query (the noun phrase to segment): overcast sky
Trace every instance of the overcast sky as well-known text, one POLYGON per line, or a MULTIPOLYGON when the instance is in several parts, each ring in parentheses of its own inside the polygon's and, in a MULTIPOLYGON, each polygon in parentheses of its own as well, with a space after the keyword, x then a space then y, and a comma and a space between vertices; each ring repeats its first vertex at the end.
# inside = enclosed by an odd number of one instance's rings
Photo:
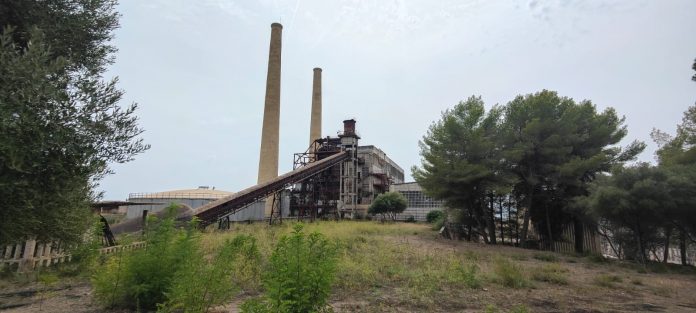
POLYGON ((629 133, 624 144, 636 139, 648 142, 648 148, 641 156, 641 160, 652 161, 655 148, 648 135, 653 127, 673 133, 685 109, 696 101, 696 83, 690 80, 696 49, 696 0, 615 1, 585 0, 526 1, 356 1, 235 1, 231 0, 181 1, 166 0, 154 1, 120 0, 121 28, 115 33, 116 61, 106 76, 120 78, 120 87, 126 91, 123 105, 137 101, 140 124, 146 131, 143 136, 152 148, 132 162, 113 166, 116 172, 102 181, 105 199, 124 199, 131 193, 194 188, 203 184, 230 191, 238 191, 256 183, 271 22, 283 23, 280 147, 280 174, 292 170, 292 153, 305 151, 309 134, 312 68, 323 67, 323 135, 335 135, 344 119, 355 118, 363 144, 377 145, 405 170, 407 180, 411 180, 410 167, 420 163, 418 142, 432 122, 440 117, 441 112, 472 95, 481 95, 487 106, 506 103, 518 95, 549 89, 578 100, 589 99, 600 109, 612 107, 626 117, 629 133))

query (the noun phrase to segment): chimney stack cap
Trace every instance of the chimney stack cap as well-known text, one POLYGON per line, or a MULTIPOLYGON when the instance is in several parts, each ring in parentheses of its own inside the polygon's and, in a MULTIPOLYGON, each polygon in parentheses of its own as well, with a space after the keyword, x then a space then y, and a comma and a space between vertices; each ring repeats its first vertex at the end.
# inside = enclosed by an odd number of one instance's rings
POLYGON ((271 26, 271 28, 278 28, 282 29, 283 28, 282 24, 275 22, 277 23, 272 23, 271 26))
POLYGON ((316 67, 312 70, 317 71, 322 71, 322 68, 316 67))

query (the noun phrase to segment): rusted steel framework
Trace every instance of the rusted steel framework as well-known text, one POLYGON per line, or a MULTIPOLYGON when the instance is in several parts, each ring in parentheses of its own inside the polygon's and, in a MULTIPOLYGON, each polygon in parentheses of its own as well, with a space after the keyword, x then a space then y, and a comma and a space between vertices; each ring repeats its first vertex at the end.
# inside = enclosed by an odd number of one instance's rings
MULTIPOLYGON (((308 179, 294 185, 290 194, 290 215, 300 220, 305 219, 312 221, 318 218, 338 218, 339 180, 340 171, 338 165, 330 168, 308 179)), ((325 159, 341 151, 342 150, 340 138, 333 138, 328 137, 315 140, 305 152, 301 153, 295 153, 293 166, 294 170, 325 159)))
POLYGON ((232 195, 209 203, 196 209, 194 214, 200 221, 200 225, 203 227, 219 221, 222 218, 236 212, 257 201, 265 198, 275 193, 316 175, 350 158, 350 153, 339 151, 330 156, 289 172, 267 182, 250 187, 232 195))

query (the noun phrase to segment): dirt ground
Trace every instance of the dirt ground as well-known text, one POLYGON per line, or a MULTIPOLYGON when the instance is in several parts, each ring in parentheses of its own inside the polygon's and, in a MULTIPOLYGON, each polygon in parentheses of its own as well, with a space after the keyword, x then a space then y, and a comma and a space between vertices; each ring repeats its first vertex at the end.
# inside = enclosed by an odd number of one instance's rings
MULTIPOLYGON (((452 290, 443 290, 434 305, 426 307, 415 306, 397 295, 401 292, 398 286, 385 286, 379 289, 368 289, 361 293, 350 295, 334 295, 331 304, 335 312, 485 312, 487 306, 494 305, 499 312, 506 312, 516 305, 523 305, 531 312, 696 312, 696 274, 677 274, 670 270, 660 273, 646 271, 635 265, 616 262, 594 262, 588 258, 554 254, 556 258, 551 262, 566 269, 567 284, 562 285, 536 281, 529 287, 517 289, 505 287, 488 281, 479 289, 474 290, 464 287, 452 290), (598 284, 597 276, 619 277, 605 285, 598 284)), ((0 283, 0 311, 16 313, 33 312, 62 312, 77 313, 106 311, 93 302, 89 283, 85 280, 73 279, 47 287, 34 283, 20 283, 3 279, 0 283)), ((500 255, 511 258, 526 271, 550 263, 537 258, 540 252, 504 246, 494 246, 443 239, 430 235, 401 236, 393 239, 398 243, 439 254, 471 251, 483 257, 479 262, 483 273, 490 272, 489 263, 485 260, 500 255)), ((237 312, 238 300, 224 307, 216 308, 214 312, 237 312)))

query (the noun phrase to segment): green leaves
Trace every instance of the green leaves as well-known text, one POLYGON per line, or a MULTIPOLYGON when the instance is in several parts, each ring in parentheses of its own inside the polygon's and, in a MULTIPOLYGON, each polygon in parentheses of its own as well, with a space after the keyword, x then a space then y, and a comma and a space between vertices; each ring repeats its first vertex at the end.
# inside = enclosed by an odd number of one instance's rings
POLYGON ((396 214, 403 212, 406 208, 408 203, 406 198, 402 194, 398 192, 387 192, 377 196, 373 201, 368 209, 368 213, 374 215, 379 214, 383 216, 390 215, 394 219, 396 214))
MULTIPOLYGON (((100 66, 95 58, 77 66, 74 54, 62 55, 48 45, 57 41, 37 28, 16 29, 2 25, 4 31, 0 36, 0 150, 0 244, 19 241, 33 236, 40 241, 60 241, 66 244, 79 242, 89 223, 89 203, 99 196, 93 191, 98 180, 110 172, 108 165, 113 162, 120 163, 132 160, 133 156, 150 148, 139 136, 142 132, 134 115, 135 105, 123 108, 118 104, 124 92, 116 88, 116 79, 105 83, 95 71, 100 66), (91 69, 81 71, 76 68, 91 69)), ((83 5, 98 10, 100 0, 83 5)), ((8 12, 0 10, 0 16, 10 13, 21 15, 28 12, 8 12)), ((22 7, 12 7, 18 3, 11 1, 0 6, 10 5, 12 10, 22 7)))
POLYGON ((260 299, 252 299, 242 304, 242 312, 252 313, 259 312, 303 313, 310 312, 324 312, 327 308, 327 302, 335 276, 337 260, 337 246, 319 233, 312 233, 308 235, 304 233, 302 224, 296 224, 293 231, 290 235, 284 236, 279 240, 270 258, 268 267, 264 273, 263 278, 264 287, 266 291, 265 297, 260 299))
POLYGON ((441 119, 433 124, 421 142, 422 166, 413 168, 413 176, 432 197, 445 200, 450 208, 464 211, 465 223, 479 229, 478 234, 485 233, 484 228, 495 227, 488 219, 491 214, 487 198, 510 193, 523 203, 542 236, 553 237, 569 220, 571 216, 578 217, 579 211, 568 210, 567 206, 573 197, 586 194, 587 186, 597 174, 609 171, 612 166, 634 159, 645 147, 644 143, 635 142, 625 149, 615 146, 627 134, 623 119, 611 108, 599 113, 593 104, 586 100, 578 102, 566 97, 560 97, 556 92, 545 90, 537 93, 518 96, 504 106, 494 106, 486 113, 481 97, 472 97, 444 112, 441 119))

